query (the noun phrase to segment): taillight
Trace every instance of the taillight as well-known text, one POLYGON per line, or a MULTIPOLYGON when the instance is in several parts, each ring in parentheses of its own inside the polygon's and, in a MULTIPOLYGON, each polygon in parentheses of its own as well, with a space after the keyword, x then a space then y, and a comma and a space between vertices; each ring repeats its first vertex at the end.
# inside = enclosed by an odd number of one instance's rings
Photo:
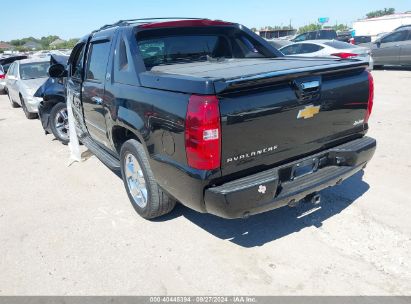
POLYGON ((341 52, 343 53, 339 53, 331 54, 331 56, 341 57, 339 58, 345 59, 349 58, 356 57, 359 55, 357 54, 351 53, 341 52))
POLYGON ((0 73, 0 79, 5 79, 5 74, 0 73))
POLYGON ((367 123, 371 114, 373 106, 374 94, 374 80, 372 75, 369 71, 368 74, 369 90, 369 94, 368 101, 367 110, 364 122, 367 123))
POLYGON ((189 166, 196 169, 205 170, 212 170, 220 167, 221 157, 221 130, 219 104, 217 97, 213 95, 192 95, 189 100, 186 117, 185 126, 185 141, 187 161, 189 166))

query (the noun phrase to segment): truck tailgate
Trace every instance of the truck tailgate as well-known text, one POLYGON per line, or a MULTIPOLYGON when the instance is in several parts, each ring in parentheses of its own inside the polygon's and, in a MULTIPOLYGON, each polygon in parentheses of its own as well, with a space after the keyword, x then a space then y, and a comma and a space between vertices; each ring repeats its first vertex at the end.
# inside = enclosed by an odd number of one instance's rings
POLYGON ((225 175, 248 169, 256 171, 339 144, 364 135, 365 130, 364 119, 366 115, 369 91, 368 86, 368 74, 364 68, 355 68, 321 72, 315 70, 302 76, 296 75, 284 77, 260 79, 254 76, 248 80, 242 79, 219 94, 222 129, 222 174, 225 175))
POLYGON ((323 149, 329 148, 364 135, 367 127, 364 123, 367 107, 369 93, 367 63, 359 61, 324 58, 281 57, 273 59, 233 59, 210 62, 197 62, 159 66, 154 67, 151 71, 140 74, 142 85, 167 90, 177 90, 184 93, 211 95, 217 95, 220 106, 222 134, 221 168, 223 176, 245 170, 249 173, 260 171, 323 149))

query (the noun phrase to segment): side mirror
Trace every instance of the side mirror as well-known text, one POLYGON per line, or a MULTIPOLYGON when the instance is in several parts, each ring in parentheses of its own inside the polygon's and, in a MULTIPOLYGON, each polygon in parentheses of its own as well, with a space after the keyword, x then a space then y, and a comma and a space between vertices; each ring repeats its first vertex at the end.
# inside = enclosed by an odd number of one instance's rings
POLYGON ((67 77, 68 73, 64 65, 60 64, 54 64, 49 67, 48 72, 49 76, 55 78, 67 77))
POLYGON ((381 46, 381 41, 376 41, 375 43, 379 49, 381 46))

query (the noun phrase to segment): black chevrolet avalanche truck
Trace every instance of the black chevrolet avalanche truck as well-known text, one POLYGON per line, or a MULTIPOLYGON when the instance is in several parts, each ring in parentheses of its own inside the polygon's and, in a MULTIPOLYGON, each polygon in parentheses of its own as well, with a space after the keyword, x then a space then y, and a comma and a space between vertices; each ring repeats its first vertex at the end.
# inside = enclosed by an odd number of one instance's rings
POLYGON ((296 203, 305 198, 317 198, 318 191, 337 184, 364 168, 373 155, 376 147, 376 140, 366 136, 368 121, 373 105, 373 78, 366 69, 367 63, 351 59, 285 57, 264 40, 242 25, 222 21, 203 19, 168 19, 124 20, 101 28, 82 38, 72 51, 67 68, 57 65, 50 67, 50 75, 56 77, 67 77, 66 88, 67 99, 72 105, 78 137, 100 160, 113 170, 120 170, 128 196, 135 210, 144 218, 154 218, 170 212, 178 201, 199 212, 206 212, 225 218, 240 218, 296 203))

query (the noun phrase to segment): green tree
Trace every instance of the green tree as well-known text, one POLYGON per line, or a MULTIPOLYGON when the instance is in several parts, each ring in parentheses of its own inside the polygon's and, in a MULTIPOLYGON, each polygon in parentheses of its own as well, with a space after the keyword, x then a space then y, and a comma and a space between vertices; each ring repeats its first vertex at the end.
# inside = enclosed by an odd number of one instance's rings
POLYGON ((26 38, 11 40, 9 43, 14 46, 21 46, 25 44, 25 43, 30 41, 39 42, 39 40, 33 37, 28 37, 26 38))
POLYGON ((335 25, 331 28, 334 29, 336 31, 346 31, 350 29, 350 27, 347 27, 349 26, 342 24, 338 24, 340 25, 335 25))
POLYGON ((366 14, 366 15, 368 19, 371 18, 379 17, 387 15, 391 15, 395 13, 395 9, 393 8, 383 8, 385 9, 381 10, 372 11, 366 14))

